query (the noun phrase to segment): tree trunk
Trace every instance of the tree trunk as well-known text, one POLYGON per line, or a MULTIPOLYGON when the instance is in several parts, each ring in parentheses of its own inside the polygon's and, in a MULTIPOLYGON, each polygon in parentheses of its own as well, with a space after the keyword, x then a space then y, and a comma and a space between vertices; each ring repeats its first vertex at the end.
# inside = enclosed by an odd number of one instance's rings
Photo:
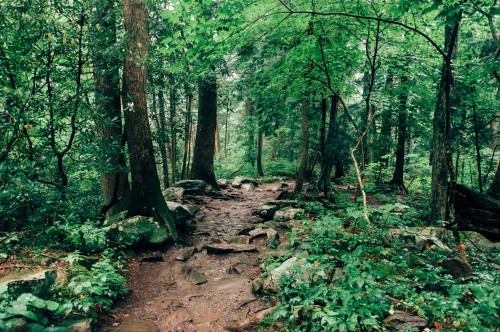
POLYGON ((183 180, 188 178, 187 169, 188 171, 187 162, 188 156, 190 151, 189 150, 189 142, 191 138, 190 132, 191 124, 191 113, 192 95, 188 90, 186 93, 186 114, 184 132, 184 139, 183 160, 181 174, 181 179, 183 180))
POLYGON ((171 169, 171 173, 172 183, 176 183, 176 168, 177 152, 176 129, 175 121, 176 111, 176 98, 177 100, 176 91, 174 85, 173 79, 171 79, 170 105, 170 138, 171 136, 170 143, 170 153, 171 169))
POLYGON ((260 177, 264 176, 263 168, 262 167, 262 156, 263 140, 262 119, 262 105, 260 104, 258 105, 257 114, 257 158, 256 162, 257 170, 257 176, 260 177))
POLYGON ((338 151, 336 151, 337 141, 336 143, 337 137, 337 124, 338 104, 339 100, 337 95, 333 95, 335 96, 331 96, 330 119, 326 141, 324 144, 324 157, 323 166, 319 177, 318 184, 320 189, 323 189, 325 196, 326 196, 331 186, 331 174, 333 166, 338 154, 338 151))
POLYGON ((211 75, 198 80, 199 92, 198 119, 191 172, 191 179, 198 179, 203 180, 212 186, 214 189, 219 190, 214 173, 214 167, 215 135, 217 119, 217 84, 215 75, 211 75))
POLYGON ((177 240, 177 232, 174 218, 167 206, 162 194, 156 167, 148 117, 146 89, 147 81, 147 68, 144 61, 148 54, 148 12, 146 0, 126 0, 124 8, 124 23, 127 43, 126 47, 123 76, 123 101, 126 106, 125 115, 125 121, 127 134, 131 176, 131 197, 127 216, 140 215, 150 217, 154 217, 166 225, 173 239, 177 240))
POLYGON ((404 170, 407 129, 407 116, 408 112, 407 108, 408 92, 408 85, 407 87, 408 78, 406 73, 403 73, 400 80, 400 98, 398 120, 398 137, 396 153, 396 163, 392 179, 389 183, 398 187, 402 192, 406 193, 406 188, 404 184, 404 170))
POLYGON ((158 113, 159 121, 159 130, 160 128, 159 137, 160 153, 162 161, 163 181, 163 188, 167 188, 170 186, 169 181, 169 162, 167 154, 167 145, 166 118, 165 105, 164 94, 162 90, 160 89, 158 96, 159 109, 158 113))
POLYGON ((301 161, 299 170, 296 181, 295 188, 294 192, 302 192, 304 180, 305 172, 307 168, 308 158, 308 124, 309 102, 308 98, 304 98, 302 102, 302 133, 301 156, 301 161))
POLYGON ((459 18, 454 26, 446 26, 445 31, 445 49, 446 55, 443 60, 440 83, 437 98, 436 108, 434 113, 433 132, 432 161, 431 195, 430 199, 431 217, 431 221, 445 220, 449 217, 448 210, 448 182, 449 172, 452 171, 451 160, 451 149, 449 139, 450 120, 451 108, 451 92, 453 83, 452 66, 452 57, 457 40, 459 23, 459 18))
POLYGON ((120 61, 117 56, 108 54, 109 50, 114 47, 116 40, 115 17, 113 8, 99 8, 95 20, 100 22, 102 28, 98 33, 95 44, 94 71, 96 110, 95 121, 98 129, 100 153, 101 183, 101 188, 103 196, 103 211, 107 217, 128 209, 130 188, 126 168, 126 161, 123 149, 125 142, 122 126, 119 68, 120 61))
POLYGON ((320 146, 321 160, 321 164, 320 166, 322 171, 324 167, 326 159, 325 149, 326 127, 326 118, 327 106, 327 102, 326 98, 322 98, 321 103, 321 114, 320 135, 320 146))

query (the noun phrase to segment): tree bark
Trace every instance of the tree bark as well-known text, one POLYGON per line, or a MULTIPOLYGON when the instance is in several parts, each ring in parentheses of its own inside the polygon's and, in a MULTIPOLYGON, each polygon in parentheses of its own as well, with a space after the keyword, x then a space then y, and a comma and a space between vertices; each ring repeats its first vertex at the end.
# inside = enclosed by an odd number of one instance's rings
POLYGON ((216 181, 214 170, 215 135, 217 119, 217 84, 215 75, 203 77, 198 82, 199 90, 198 119, 191 172, 191 179, 198 179, 203 180, 212 186, 214 189, 219 190, 219 187, 216 181))
POLYGON ((191 124, 191 120, 192 94, 186 89, 186 113, 185 117, 184 138, 183 161, 182 165, 181 176, 181 180, 187 179, 188 175, 187 172, 188 168, 187 165, 187 161, 189 153, 189 142, 191 138, 190 132, 191 124))
POLYGON ((176 182, 176 171, 177 149, 176 126, 175 122, 176 110, 176 101, 177 97, 173 79, 171 79, 170 106, 170 145, 171 149, 170 150, 171 172, 172 183, 176 182))
MULTIPOLYGON (((431 197, 430 196, 431 221, 445 220, 449 217, 448 192, 448 182, 449 172, 452 171, 451 160, 451 149, 449 139, 451 104, 451 92, 453 83, 452 66, 452 57, 456 45, 461 11, 456 23, 452 26, 446 26, 445 31, 445 45, 446 55, 443 59, 443 64, 441 72, 441 78, 438 91, 436 107, 434 112, 433 133, 432 162, 431 197)), ((452 181, 454 176, 451 176, 452 181)))
POLYGON ((326 196, 331 186, 331 174, 334 163, 336 158, 338 158, 336 149, 337 141, 337 126, 338 102, 338 95, 333 95, 335 96, 331 96, 330 119, 326 141, 324 144, 324 159, 322 169, 319 177, 318 184, 320 189, 323 189, 325 196, 326 196))
POLYGON ((402 191, 406 193, 406 188, 404 184, 404 170, 407 129, 407 116, 408 112, 407 108, 408 92, 408 78, 406 73, 403 73, 400 79, 400 92, 399 99, 400 97, 398 120, 398 137, 396 153, 396 163, 392 179, 389 183, 398 187, 402 191))
POLYGON ((309 102, 308 98, 304 98, 302 102, 302 133, 301 156, 301 161, 300 166, 295 185, 294 192, 302 192, 303 188, 305 173, 307 168, 308 158, 308 125, 309 102))
POLYGON ((258 105, 257 114, 257 157, 256 161, 257 171, 257 176, 260 177, 264 176, 264 174, 262 166, 262 158, 263 140, 262 119, 262 108, 261 104, 258 105))
POLYGON ((123 151, 125 142, 122 123, 119 69, 120 60, 115 54, 109 55, 109 51, 114 45, 117 39, 116 34, 114 8, 104 4, 105 8, 99 8, 96 17, 102 27, 98 32, 95 45, 94 68, 96 111, 95 121, 98 129, 100 152, 101 186, 103 197, 103 211, 107 217, 128 209, 130 188, 128 180, 128 173, 126 169, 126 159, 123 151))
POLYGON ((126 109, 124 113, 127 134, 131 176, 131 197, 127 217, 138 215, 154 217, 166 225, 173 239, 177 240, 177 231, 175 221, 172 214, 169 210, 162 195, 160 183, 157 172, 148 116, 146 91, 147 79, 147 68, 144 61, 148 54, 148 12, 146 0, 126 0, 124 8, 124 23, 127 40, 123 74, 123 99, 126 109))
POLYGON ((160 153, 162 161, 163 181, 163 188, 167 188, 170 186, 169 179, 169 162, 167 154, 167 130, 164 93, 160 88, 158 95, 159 112, 158 110, 159 126, 160 131, 159 133, 159 137, 160 153))

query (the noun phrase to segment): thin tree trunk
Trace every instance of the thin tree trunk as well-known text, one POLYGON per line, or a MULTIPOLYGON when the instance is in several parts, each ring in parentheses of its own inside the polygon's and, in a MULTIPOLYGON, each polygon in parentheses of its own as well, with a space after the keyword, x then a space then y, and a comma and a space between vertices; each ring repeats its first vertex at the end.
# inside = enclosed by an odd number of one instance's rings
POLYGON ((184 132, 184 139, 183 160, 181 174, 181 179, 183 180, 188 178, 188 169, 187 164, 188 156, 190 152, 189 146, 189 142, 191 138, 190 132, 191 124, 191 118, 192 94, 187 90, 186 97, 186 114, 184 132))
POLYGON ((295 185, 294 192, 302 192, 303 188, 305 173, 307 168, 308 158, 308 124, 309 102, 308 98, 304 98, 302 102, 302 133, 301 156, 301 161, 300 166, 295 185))
POLYGON ((170 147, 171 173, 172 183, 176 183, 176 168, 177 152, 176 129, 175 121, 176 111, 176 91, 172 80, 171 80, 170 105, 170 147))
POLYGON ((163 197, 156 167, 148 115, 146 90, 147 80, 147 69, 144 60, 148 55, 148 12, 146 0, 126 0, 124 8, 124 24, 127 43, 126 48, 123 75, 123 101, 127 107, 125 113, 125 122, 128 139, 128 148, 130 160, 131 182, 131 197, 127 217, 139 215, 155 218, 166 225, 173 239, 177 240, 177 232, 176 225, 173 215, 169 210, 163 197))
POLYGON ((404 174, 405 152, 406 147, 407 125, 407 116, 408 112, 407 108, 408 92, 408 85, 407 87, 408 79, 407 74, 403 73, 400 80, 400 97, 398 120, 398 137, 396 153, 396 163, 392 179, 389 183, 398 187, 402 192, 406 193, 406 188, 404 182, 404 174))
POLYGON ((321 171, 324 168, 326 159, 325 150, 326 127, 327 102, 326 98, 322 98, 321 103, 321 114, 320 135, 320 142, 321 164, 321 171))
POLYGON ((163 181, 163 188, 167 188, 170 186, 169 179, 169 162, 167 154, 167 139, 166 118, 165 105, 164 94, 162 90, 160 89, 158 96, 159 112, 158 110, 159 126, 160 131, 159 135, 160 153, 162 161, 163 181))
POLYGON ((199 87, 199 92, 198 119, 192 165, 190 178, 203 180, 212 186, 215 190, 220 190, 215 178, 214 169, 215 134, 217 119, 217 86, 216 77, 213 75, 199 79, 198 83, 199 87))
POLYGON ((323 189, 324 194, 326 196, 331 186, 331 174, 335 159, 336 159, 339 151, 336 151, 337 141, 337 125, 338 103, 338 95, 333 95, 335 96, 331 96, 330 119, 326 141, 324 144, 324 157, 323 166, 319 177, 318 184, 320 189, 323 189))
POLYGON ((478 174, 478 184, 480 193, 483 193, 482 175, 481 168, 481 156, 479 142, 479 133, 477 115, 477 111, 475 102, 473 99, 473 113, 475 138, 476 158, 478 174))

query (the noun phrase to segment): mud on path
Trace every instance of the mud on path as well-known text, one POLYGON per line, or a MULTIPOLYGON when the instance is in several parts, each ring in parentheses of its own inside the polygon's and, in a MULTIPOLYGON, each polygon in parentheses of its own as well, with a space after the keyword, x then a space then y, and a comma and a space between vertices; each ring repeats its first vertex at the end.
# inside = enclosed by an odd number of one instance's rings
MULTIPOLYGON (((249 244, 257 249, 250 252, 226 253, 214 253, 210 250, 202 249, 207 244, 233 240, 240 234, 251 229, 254 224, 263 222, 257 212, 262 201, 276 197, 278 193, 271 190, 276 184, 260 184, 257 191, 250 192, 244 189, 228 189, 222 190, 223 197, 195 196, 187 197, 183 200, 196 206, 201 210, 195 215, 196 230, 187 240, 186 246, 196 247, 200 250, 184 262, 175 259, 183 252, 182 248, 171 247, 162 251, 140 253, 130 261, 126 278, 130 294, 123 300, 108 314, 100 318, 101 331, 143 331, 156 331, 155 325, 162 331, 226 331, 225 327, 237 320, 274 305, 252 294, 251 287, 252 280, 260 275, 261 271, 259 260, 270 250, 267 237, 257 237, 249 244)), ((280 234, 280 241, 284 241, 283 234, 280 234)))

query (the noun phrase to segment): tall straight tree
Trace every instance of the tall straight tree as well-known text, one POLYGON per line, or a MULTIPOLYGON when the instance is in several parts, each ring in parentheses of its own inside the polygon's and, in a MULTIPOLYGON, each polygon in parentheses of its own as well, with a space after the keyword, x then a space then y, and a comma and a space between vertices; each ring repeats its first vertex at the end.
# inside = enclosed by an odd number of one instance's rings
POLYGON ((123 99, 125 107, 125 121, 130 162, 131 180, 131 203, 128 210, 128 216, 140 215, 145 216, 151 216, 166 224, 173 239, 177 239, 176 225, 172 214, 169 210, 162 195, 160 183, 156 167, 148 117, 146 88, 147 80, 147 68, 145 62, 148 52, 148 15, 147 0, 126 0, 124 8, 124 24, 127 41, 123 75, 123 99))
POLYGON ((302 192, 305 174, 307 168, 308 160, 308 155, 309 151, 308 147, 309 135, 309 121, 308 117, 309 109, 309 98, 304 98, 302 101, 302 128, 301 151, 301 161, 297 177, 294 192, 302 192))
POLYGON ((96 114, 95 119, 98 129, 100 142, 101 184, 103 196, 103 207, 102 212, 109 216, 120 212, 128 208, 128 198, 130 190, 126 169, 126 163, 123 148, 125 143, 124 134, 122 130, 121 98, 118 55, 113 52, 113 48, 116 44, 115 9, 112 3, 97 0, 95 21, 99 22, 95 38, 94 72, 96 105, 96 114))
POLYGON ((198 118, 191 172, 191 179, 198 179, 203 180, 212 186, 214 189, 219 190, 219 187, 216 181, 214 171, 215 137, 217 122, 217 83, 215 75, 211 74, 203 77, 198 80, 199 95, 198 98, 198 118))

